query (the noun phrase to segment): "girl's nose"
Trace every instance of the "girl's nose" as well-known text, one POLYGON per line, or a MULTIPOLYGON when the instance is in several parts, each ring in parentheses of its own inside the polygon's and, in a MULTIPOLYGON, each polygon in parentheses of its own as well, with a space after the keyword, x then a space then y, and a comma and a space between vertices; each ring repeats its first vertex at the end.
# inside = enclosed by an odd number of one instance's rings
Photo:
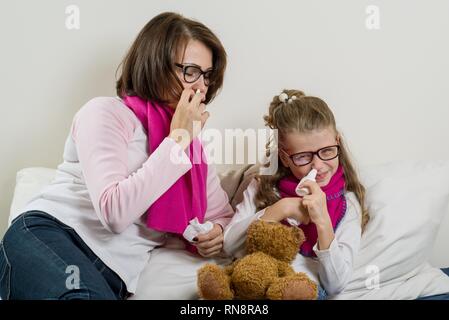
POLYGON ((324 165, 324 161, 320 159, 317 155, 314 155, 314 157, 311 164, 312 164, 312 169, 316 169, 319 173, 320 171, 320 170, 324 165))

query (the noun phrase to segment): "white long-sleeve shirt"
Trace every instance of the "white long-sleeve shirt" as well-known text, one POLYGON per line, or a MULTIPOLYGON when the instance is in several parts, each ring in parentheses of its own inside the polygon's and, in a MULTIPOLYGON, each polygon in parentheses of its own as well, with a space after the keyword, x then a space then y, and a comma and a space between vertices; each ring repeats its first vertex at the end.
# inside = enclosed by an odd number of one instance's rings
MULTIPOLYGON (((66 141, 62 163, 58 166, 56 176, 52 183, 30 201, 23 211, 38 210, 46 212, 74 229, 94 253, 125 282, 128 292, 135 293, 139 276, 149 259, 151 250, 156 246, 164 244, 170 235, 146 227, 147 209, 181 177, 191 169, 192 165, 189 158, 179 145, 172 138, 165 138, 156 150, 149 155, 147 148, 148 144, 146 132, 138 118, 119 98, 109 97, 99 97, 93 99, 80 109, 74 118, 70 133, 66 141)), ((207 179, 207 209, 204 220, 220 224, 225 227, 233 214, 227 195, 221 187, 215 168, 209 164, 207 179)))
MULTIPOLYGON (((352 191, 345 194, 347 202, 347 210, 345 215, 340 222, 335 232, 335 237, 328 250, 318 250, 316 243, 313 249, 317 257, 313 258, 305 257, 298 253, 292 265, 296 272, 305 272, 311 279, 320 284, 326 291, 329 296, 336 295, 342 291, 350 279, 353 269, 353 262, 355 254, 359 251, 361 235, 361 210, 360 205, 352 191)), ((236 208, 236 213, 226 228, 224 235, 224 251, 228 254, 239 258, 245 254, 245 242, 247 229, 252 222, 264 215, 265 209, 257 211, 254 200, 258 189, 258 183, 254 178, 244 193, 244 199, 236 208)))

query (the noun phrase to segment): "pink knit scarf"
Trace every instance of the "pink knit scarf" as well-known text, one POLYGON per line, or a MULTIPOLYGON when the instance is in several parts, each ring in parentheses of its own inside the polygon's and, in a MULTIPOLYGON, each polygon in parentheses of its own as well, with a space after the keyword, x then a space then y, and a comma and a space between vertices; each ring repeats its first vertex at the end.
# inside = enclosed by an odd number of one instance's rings
MULTIPOLYGON (((337 228, 339 223, 344 216, 347 208, 345 194, 345 179, 342 166, 340 166, 332 177, 329 183, 325 186, 321 188, 324 193, 325 191, 327 202, 327 207, 334 231, 337 228)), ((301 254, 305 256, 316 256, 313 251, 313 247, 316 243, 318 237, 316 225, 312 222, 307 225, 301 224, 299 227, 303 230, 306 240, 302 245, 300 249, 301 254)), ((295 189, 299 181, 295 176, 291 175, 279 180, 278 187, 282 198, 287 197, 298 197, 295 192, 295 189)))
MULTIPOLYGON (((190 220, 196 217, 202 224, 207 207, 207 193, 206 189, 207 181, 207 165, 203 160, 203 149, 200 141, 196 137, 189 146, 187 153, 192 163, 192 169, 180 178, 147 209, 147 227, 163 232, 168 232, 182 235, 190 220)), ((146 101, 136 96, 125 96, 123 100, 126 105, 133 111, 146 130, 148 138, 148 149, 150 154, 156 150, 165 137, 169 136, 171 121, 174 113, 174 109, 164 105, 151 101, 146 101)), ((153 177, 156 179, 164 179, 164 177, 153 177)))

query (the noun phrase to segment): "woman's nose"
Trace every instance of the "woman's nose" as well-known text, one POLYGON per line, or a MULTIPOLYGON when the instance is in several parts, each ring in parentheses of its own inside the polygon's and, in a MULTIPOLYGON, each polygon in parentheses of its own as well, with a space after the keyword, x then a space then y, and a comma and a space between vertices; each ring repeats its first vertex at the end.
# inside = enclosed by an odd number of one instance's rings
POLYGON ((204 79, 204 75, 201 75, 195 83, 193 84, 192 89, 195 91, 199 89, 204 95, 207 93, 208 86, 205 85, 204 79))

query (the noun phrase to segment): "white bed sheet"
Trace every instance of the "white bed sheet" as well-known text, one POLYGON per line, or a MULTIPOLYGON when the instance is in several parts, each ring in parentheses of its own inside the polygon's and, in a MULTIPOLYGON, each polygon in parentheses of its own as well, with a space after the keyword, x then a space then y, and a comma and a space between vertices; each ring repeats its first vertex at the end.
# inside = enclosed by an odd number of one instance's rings
POLYGON ((135 295, 130 298, 132 300, 151 300, 155 299, 164 300, 182 300, 189 299, 191 300, 198 299, 197 286, 197 272, 205 263, 215 263, 224 266, 232 261, 225 258, 203 258, 194 255, 181 248, 183 245, 181 242, 178 246, 174 245, 162 248, 158 248, 152 251, 150 260, 140 277, 135 295))

